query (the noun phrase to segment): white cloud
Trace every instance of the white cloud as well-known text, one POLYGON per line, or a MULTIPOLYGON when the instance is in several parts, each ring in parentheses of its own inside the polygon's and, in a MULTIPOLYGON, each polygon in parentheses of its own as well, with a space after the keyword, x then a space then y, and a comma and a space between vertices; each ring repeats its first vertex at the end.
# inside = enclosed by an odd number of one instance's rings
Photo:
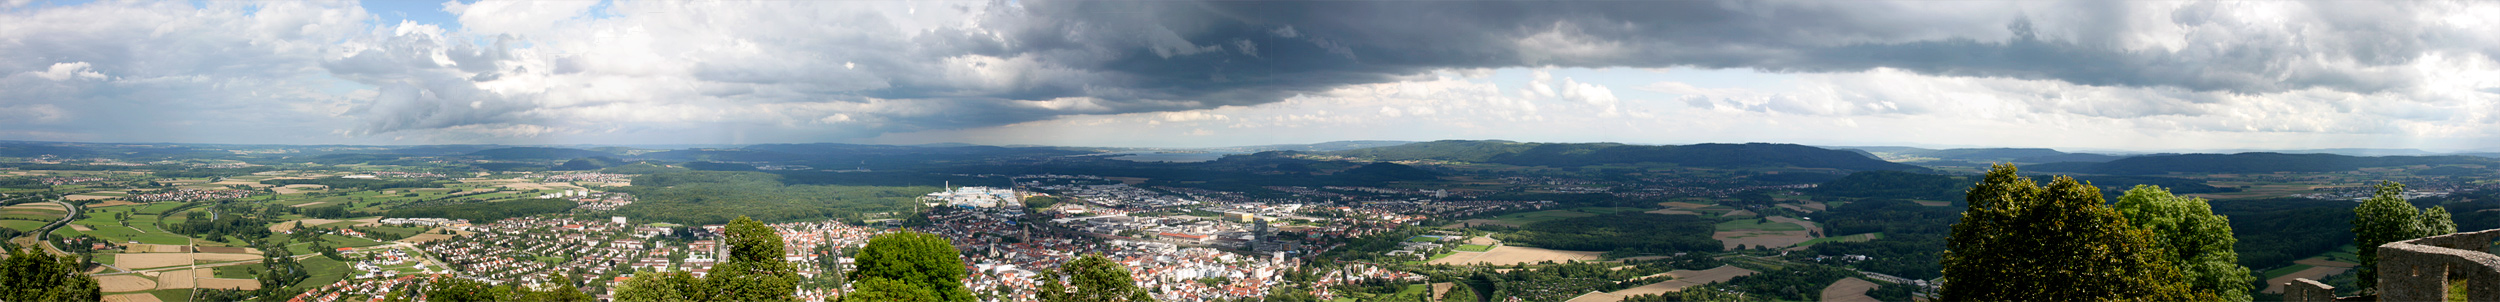
POLYGON ((90 64, 86 62, 68 62, 66 63, 57 63, 51 66, 46 71, 28 72, 35 76, 56 81, 68 80, 73 78, 88 79, 104 79, 108 76, 90 70, 90 64))

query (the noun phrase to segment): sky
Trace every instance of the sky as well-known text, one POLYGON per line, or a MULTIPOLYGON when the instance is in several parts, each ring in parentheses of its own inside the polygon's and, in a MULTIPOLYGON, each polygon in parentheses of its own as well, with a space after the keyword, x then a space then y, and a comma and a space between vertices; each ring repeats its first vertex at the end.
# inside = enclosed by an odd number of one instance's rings
POLYGON ((1503 139, 1516 141, 1663 144, 1767 142, 1857 146, 2020 147, 2103 150, 2410 148, 2438 151, 2500 151, 2500 15, 2500 2, 2374 1, 1138 1, 119 1, 0 0, 0 140, 278 144, 551 144, 960 143, 1138 147, 1205 147, 1359 140, 1503 139))

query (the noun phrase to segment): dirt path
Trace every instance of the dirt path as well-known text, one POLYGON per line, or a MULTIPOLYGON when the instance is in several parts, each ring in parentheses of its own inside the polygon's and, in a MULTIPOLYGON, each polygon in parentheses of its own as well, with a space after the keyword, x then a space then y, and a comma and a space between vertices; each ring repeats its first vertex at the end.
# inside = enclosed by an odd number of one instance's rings
POLYGON ((1876 288, 1877 284, 1857 278, 1846 278, 1837 281, 1823 289, 1820 295, 1821 301, 1828 302, 1881 302, 1865 294, 1876 288))
POLYGON ((2309 268, 2267 280, 2267 286, 2261 293, 2279 294, 2284 292, 2284 284, 2291 282, 2296 278, 2304 278, 2314 280, 2318 280, 2330 276, 2342 273, 2351 268, 2341 267, 2332 267, 2318 266, 2309 268))
POLYGON ((152 294, 146 293, 130 293, 128 294, 121 294, 105 295, 100 299, 104 302, 163 302, 152 294))
POLYGON ((1738 276, 1744 276, 1753 274, 1758 272, 1732 266, 1723 265, 1719 267, 1701 271, 1683 270, 1671 271, 1665 274, 1675 276, 1675 279, 1607 293, 1620 297, 1625 297, 1648 294, 1658 294, 1679 291, 1685 288, 1716 282, 1723 282, 1738 276))
POLYGON ((157 283, 141 276, 125 275, 117 276, 99 276, 95 277, 101 288, 101 292, 130 292, 151 290, 157 288, 157 283))

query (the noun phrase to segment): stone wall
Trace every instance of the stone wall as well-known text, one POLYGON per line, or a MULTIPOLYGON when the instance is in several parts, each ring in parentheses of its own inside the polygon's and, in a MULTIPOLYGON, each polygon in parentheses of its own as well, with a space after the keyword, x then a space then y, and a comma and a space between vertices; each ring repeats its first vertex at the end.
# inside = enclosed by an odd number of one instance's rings
MULTIPOLYGON (((2401 241, 2382 245, 2377 249, 2378 292, 2377 301, 2441 301, 2446 300, 2451 280, 2466 280, 2468 301, 2500 301, 2500 255, 2493 255, 2491 248, 2494 238, 2500 238, 2500 229, 2466 232, 2401 241)), ((2286 286, 2286 301, 2335 301, 2332 287, 2308 279, 2296 279, 2286 286)))

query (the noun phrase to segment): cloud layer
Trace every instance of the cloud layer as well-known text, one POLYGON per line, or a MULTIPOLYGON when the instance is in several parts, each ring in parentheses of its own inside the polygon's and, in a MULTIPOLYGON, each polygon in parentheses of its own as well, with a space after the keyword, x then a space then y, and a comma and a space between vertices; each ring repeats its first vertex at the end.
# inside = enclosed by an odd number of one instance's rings
MULTIPOLYGON (((1848 1, 1278 2, 1210 1, 823 2, 495 1, 443 4, 458 24, 386 23, 353 2, 209 3, 98 2, 71 6, 17 6, 0 17, 0 93, 0 138, 120 141, 269 142, 498 142, 725 143, 864 140, 903 134, 966 135, 1053 123, 1103 119, 1160 123, 1230 122, 1225 129, 1258 129, 1259 119, 1328 118, 1313 112, 1234 113, 1315 106, 1360 91, 1414 86, 1445 87, 1413 104, 1362 109, 1385 118, 1465 116, 1457 125, 1573 120, 1711 129, 1706 123, 1658 124, 1660 118, 1704 114, 1899 120, 1893 127, 1919 128, 1978 120, 2025 131, 2080 125, 2113 126, 2139 133, 2278 133, 2459 139, 2492 135, 2489 97, 2500 90, 2500 76, 2485 72, 2500 54, 2500 32, 2489 31, 2500 5, 2478 2, 2169 2, 2121 1, 2015 2, 1848 1), (1517 81, 1465 80, 1490 71, 1620 67, 1748 70, 1792 79, 1786 90, 1740 89, 1667 80, 1623 86, 1601 78, 1534 71, 1517 81), (1568 118, 1539 108, 1574 108, 1568 118)), ((1578 126, 1511 127, 1522 136, 1572 137, 1578 126)), ((1248 140, 1308 137, 1281 130, 1248 140)), ((1686 135, 1640 141, 1685 141, 1704 136, 1686 135)), ((1180 134, 1225 135, 1212 127, 1180 134)), ((1449 135, 1420 132, 1390 139, 1449 135)))

